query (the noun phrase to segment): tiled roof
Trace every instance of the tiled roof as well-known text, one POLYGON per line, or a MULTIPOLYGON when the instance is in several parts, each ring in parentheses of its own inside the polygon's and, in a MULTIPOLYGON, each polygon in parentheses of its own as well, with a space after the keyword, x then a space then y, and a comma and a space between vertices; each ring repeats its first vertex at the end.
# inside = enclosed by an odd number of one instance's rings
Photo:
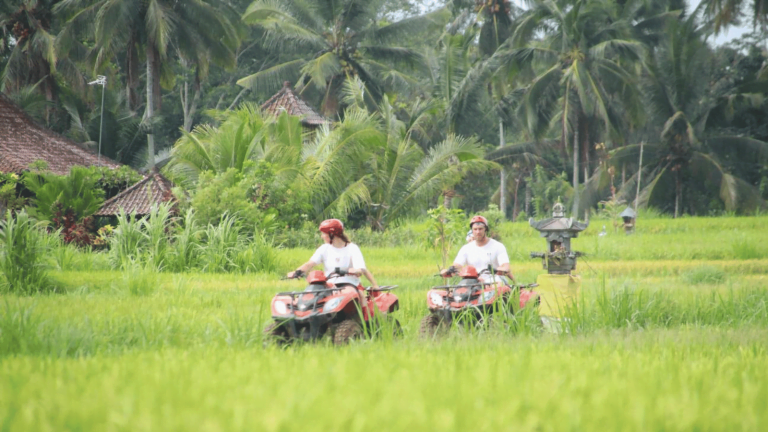
POLYGON ((319 114, 297 95, 292 90, 288 81, 285 81, 282 89, 268 100, 261 106, 262 110, 276 116, 280 114, 283 110, 290 115, 302 117, 301 123, 307 126, 318 126, 329 122, 319 114))
POLYGON ((152 205, 167 202, 178 202, 171 190, 173 184, 167 179, 157 172, 153 172, 137 183, 105 202, 99 211, 94 214, 97 216, 114 216, 118 214, 121 208, 128 214, 145 215, 149 214, 152 205))
POLYGON ((39 160, 47 162, 49 171, 59 175, 67 175, 73 165, 87 166, 98 165, 119 168, 119 164, 102 155, 100 164, 96 155, 73 141, 38 124, 13 102, 4 95, 0 94, 0 171, 20 173, 28 169, 30 163, 39 160))

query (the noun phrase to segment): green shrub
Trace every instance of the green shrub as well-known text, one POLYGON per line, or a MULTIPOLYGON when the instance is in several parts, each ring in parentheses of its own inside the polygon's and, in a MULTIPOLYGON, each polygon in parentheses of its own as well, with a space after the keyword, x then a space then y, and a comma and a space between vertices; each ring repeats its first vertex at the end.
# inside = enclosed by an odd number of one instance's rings
POLYGON ((18 186, 20 180, 18 175, 14 173, 0 173, 0 202, 4 202, 6 208, 15 211, 22 209, 27 204, 27 198, 20 196, 17 191, 18 189, 17 184, 18 186))
POLYGON ((204 225, 218 224, 223 214, 228 214, 230 218, 234 216, 242 220, 245 226, 255 226, 262 217, 262 213, 254 202, 248 196, 249 187, 245 184, 243 174, 232 167, 221 174, 215 175, 211 172, 205 172, 199 175, 198 187, 192 198, 191 203, 198 221, 204 225))
POLYGON ((725 281, 727 275, 725 271, 717 267, 709 265, 700 265, 682 274, 683 280, 690 284, 719 284, 725 281))
POLYGON ((430 218, 428 225, 426 243, 432 248, 441 254, 443 267, 449 266, 450 262, 449 254, 459 246, 465 242, 468 224, 466 216, 461 209, 445 209, 442 205, 436 208, 428 211, 430 218))
POLYGON ((43 291, 49 288, 49 282, 44 269, 45 247, 44 234, 39 223, 35 223, 23 209, 13 217, 10 211, 6 211, 5 220, 0 221, 0 271, 4 278, 0 291, 27 294, 43 291))
POLYGON ((266 272, 272 273, 277 271, 281 265, 277 253, 272 242, 265 237, 261 233, 256 232, 253 237, 244 248, 238 248, 234 258, 234 265, 238 268, 241 273, 266 272))
POLYGON ((53 221, 57 217, 57 213, 71 211, 75 220, 78 221, 96 212, 104 202, 104 191, 97 187, 97 180, 88 168, 74 166, 68 176, 61 176, 46 172, 38 173, 26 172, 23 181, 24 185, 35 194, 34 202, 36 206, 31 212, 38 220, 53 221), (63 208, 57 208, 58 203, 63 208))
POLYGON ((150 265, 142 263, 138 261, 132 261, 124 264, 122 275, 122 279, 118 282, 117 291, 130 295, 145 296, 153 294, 156 290, 160 281, 159 276, 155 269, 150 265))
POLYGON ((750 240, 743 238, 732 243, 731 248, 733 257, 739 259, 757 259, 764 258, 766 255, 765 249, 761 250, 758 245, 760 244, 759 240, 755 238, 750 240))

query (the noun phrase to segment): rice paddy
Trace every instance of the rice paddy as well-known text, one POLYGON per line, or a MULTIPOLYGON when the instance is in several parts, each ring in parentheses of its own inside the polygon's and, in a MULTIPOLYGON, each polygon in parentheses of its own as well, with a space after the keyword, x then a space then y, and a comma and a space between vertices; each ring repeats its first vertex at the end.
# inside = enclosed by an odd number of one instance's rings
MULTIPOLYGON (((577 266, 582 279, 582 295, 563 334, 545 332, 532 313, 519 315, 510 325, 479 329, 455 329, 445 338, 426 340, 418 338, 418 323, 426 312, 426 290, 437 283, 438 254, 419 246, 416 239, 400 239, 401 246, 390 248, 361 245, 368 265, 381 284, 397 284, 401 308, 395 314, 403 325, 404 335, 360 340, 347 347, 333 347, 328 340, 282 348, 263 344, 262 329, 269 320, 269 301, 275 292, 303 287, 302 281, 280 281, 278 273, 230 274, 158 272, 142 265, 112 271, 105 254, 56 249, 45 260, 55 291, 36 295, 0 294, 0 430, 25 431, 76 430, 121 431, 151 430, 264 431, 321 430, 496 430, 551 431, 575 430, 758 431, 768 427, 768 243, 766 239, 767 217, 662 219, 642 221, 636 234, 598 236, 600 220, 572 244, 588 254, 577 266)), ((529 283, 543 272, 540 261, 527 258, 530 251, 543 250, 544 241, 526 224, 505 224, 500 231, 518 281, 529 283)), ((290 271, 310 256, 310 249, 282 249, 277 255, 280 271, 290 271)))

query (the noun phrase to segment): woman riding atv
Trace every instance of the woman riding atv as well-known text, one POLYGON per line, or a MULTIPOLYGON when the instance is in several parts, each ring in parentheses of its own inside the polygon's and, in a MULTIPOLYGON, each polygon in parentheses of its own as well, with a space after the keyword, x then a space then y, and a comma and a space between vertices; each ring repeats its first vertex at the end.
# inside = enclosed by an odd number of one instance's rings
MULTIPOLYGON (((343 223, 337 219, 329 219, 322 222, 319 227, 320 234, 324 242, 315 252, 309 260, 294 271, 287 274, 287 278, 294 278, 306 273, 311 269, 319 264, 323 265, 326 276, 330 275, 336 269, 346 270, 347 276, 335 278, 334 283, 338 286, 348 284, 360 288, 360 282, 359 275, 364 275, 371 282, 373 290, 378 289, 378 285, 370 271, 366 269, 366 265, 361 252, 358 246, 350 242, 344 233, 343 223)), ((360 291, 361 304, 367 309, 367 305, 364 299, 364 293, 360 291)))

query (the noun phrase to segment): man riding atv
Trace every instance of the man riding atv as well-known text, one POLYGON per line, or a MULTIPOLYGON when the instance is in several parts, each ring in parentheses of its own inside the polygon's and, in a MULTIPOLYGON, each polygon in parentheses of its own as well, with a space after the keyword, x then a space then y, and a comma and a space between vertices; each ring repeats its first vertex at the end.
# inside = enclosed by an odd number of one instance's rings
POLYGON ((496 312, 505 312, 524 308, 531 300, 536 301, 537 295, 532 289, 537 284, 519 285, 505 276, 509 274, 509 259, 504 245, 488 237, 488 223, 486 218, 478 215, 471 219, 470 224, 473 240, 462 247, 450 268, 441 271, 441 276, 446 278, 457 275, 462 279, 456 283, 433 287, 427 294, 427 306, 430 312, 421 320, 420 333, 422 337, 433 337, 443 333, 451 327, 451 323, 457 320, 472 317, 479 322, 483 322, 496 312), (519 308, 511 304, 512 296, 515 292, 519 293, 519 308))
MULTIPOLYGON (((474 240, 464 245, 457 254, 452 266, 441 271, 442 276, 449 276, 460 271, 464 266, 471 265, 478 269, 486 269, 490 264, 492 268, 497 270, 497 274, 510 275, 509 270, 509 258, 505 246, 501 243, 488 237, 488 222, 486 218, 480 215, 472 217, 470 222, 470 226, 474 240)), ((493 275, 487 274, 481 274, 480 277, 485 282, 489 282, 493 279, 493 275)))

